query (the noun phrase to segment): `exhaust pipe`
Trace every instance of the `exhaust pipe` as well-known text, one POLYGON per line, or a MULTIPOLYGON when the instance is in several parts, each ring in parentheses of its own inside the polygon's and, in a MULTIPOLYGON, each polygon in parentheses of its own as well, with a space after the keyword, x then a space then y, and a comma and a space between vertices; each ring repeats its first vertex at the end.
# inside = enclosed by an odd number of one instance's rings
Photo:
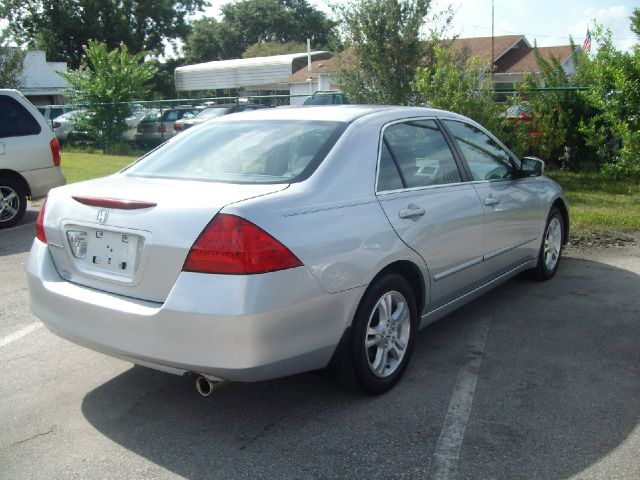
POLYGON ((201 396, 206 397, 211 395, 211 394, 227 385, 228 382, 224 381, 218 381, 214 382, 203 376, 199 376, 195 382, 196 389, 201 396))

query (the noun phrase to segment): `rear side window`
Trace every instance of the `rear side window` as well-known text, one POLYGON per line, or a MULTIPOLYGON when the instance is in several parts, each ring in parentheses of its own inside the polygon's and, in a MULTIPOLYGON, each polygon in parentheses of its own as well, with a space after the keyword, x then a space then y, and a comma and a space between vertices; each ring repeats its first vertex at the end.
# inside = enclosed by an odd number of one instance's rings
MULTIPOLYGON (((383 141, 391 157, 400 171, 405 188, 420 187, 461 182, 461 178, 458 168, 452 153, 441 131, 433 120, 421 120, 393 124, 385 129, 383 141)), ((382 163, 385 158, 381 158, 381 168, 380 175, 385 174, 382 163)), ((383 157, 386 151, 382 150, 383 157)))
POLYGON ((38 135, 41 131, 41 127, 37 121, 24 106, 14 99, 8 96, 0 96, 0 138, 19 136, 38 135))
POLYGON ((205 127, 177 137, 146 156, 128 170, 127 174, 135 176, 188 179, 232 183, 290 183, 303 180, 313 173, 347 126, 344 122, 288 120, 260 120, 226 121, 219 119, 213 119, 205 123, 205 127))
POLYGON ((52 108, 50 114, 50 118, 52 119, 57 117, 63 114, 64 112, 65 111, 61 108, 52 108))

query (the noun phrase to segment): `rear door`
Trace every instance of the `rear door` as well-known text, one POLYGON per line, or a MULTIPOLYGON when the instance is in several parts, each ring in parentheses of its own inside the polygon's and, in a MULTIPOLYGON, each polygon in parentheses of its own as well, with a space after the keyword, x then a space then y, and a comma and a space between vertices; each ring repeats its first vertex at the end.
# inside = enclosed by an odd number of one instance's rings
POLYGON ((484 239, 485 249, 484 258, 488 274, 493 274, 508 270, 536 256, 540 240, 541 200, 534 181, 527 178, 518 178, 516 173, 517 165, 511 155, 488 134, 475 126, 458 120, 444 120, 443 123, 449 131, 465 162, 473 181, 473 186, 477 191, 483 206, 486 220, 484 239))
POLYGON ((464 180, 461 168, 435 118, 396 122, 386 125, 383 131, 380 147, 377 187, 377 197, 392 226, 405 243, 423 257, 429 269, 431 277, 431 308, 437 307, 455 298, 479 284, 482 279, 481 268, 483 249, 484 213, 474 187, 464 180))

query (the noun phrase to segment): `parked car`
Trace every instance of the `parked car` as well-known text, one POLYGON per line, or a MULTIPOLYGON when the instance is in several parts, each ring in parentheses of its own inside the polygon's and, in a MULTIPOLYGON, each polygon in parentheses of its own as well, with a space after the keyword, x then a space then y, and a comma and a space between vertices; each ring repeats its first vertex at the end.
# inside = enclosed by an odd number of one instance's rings
POLYGON ((303 103, 305 105, 337 105, 348 104, 350 103, 347 98, 342 92, 338 91, 317 91, 312 95, 306 98, 303 103))
POLYGON ((135 139, 136 143, 143 145, 157 145, 174 136, 178 133, 174 128, 174 123, 178 120, 190 118, 194 116, 202 110, 202 107, 184 106, 167 109, 161 112, 147 114, 138 124, 135 139))
POLYGON ((418 330, 526 269, 542 281, 555 275, 569 226, 568 210, 559 185, 542 175, 543 162, 531 158, 519 159, 479 124, 459 115, 427 108, 355 105, 314 108, 269 109, 219 117, 175 137, 128 168, 114 175, 53 190, 42 209, 27 268, 32 311, 54 332, 77 343, 132 362, 178 374, 195 373, 200 393, 210 394, 213 381, 259 381, 327 367, 338 369, 369 392, 380 393, 392 387, 401 377, 411 356, 418 330))
POLYGON ((74 110, 63 114, 53 119, 53 123, 52 125, 54 133, 57 139, 62 143, 66 142, 69 135, 74 129, 79 117, 86 114, 86 110, 74 110))
POLYGON ((189 118, 184 118, 175 122, 174 126, 174 130, 178 132, 183 131, 193 126, 203 123, 203 122, 220 116, 238 112, 268 108, 266 105, 246 103, 231 103, 229 104, 221 104, 208 107, 198 113, 194 116, 189 118))
POLYGON ((531 108, 528 103, 522 103, 520 104, 512 105, 501 115, 517 128, 521 126, 527 129, 530 137, 536 138, 541 136, 541 132, 535 131, 532 123, 531 108))
POLYGON ((10 227, 18 223, 24 216, 27 204, 27 198, 37 199, 45 196, 51 188, 65 184, 65 179, 60 168, 61 157, 59 143, 46 121, 34 106, 18 90, 0 89, 0 229, 10 227))
POLYGON ((48 124, 52 126, 54 119, 66 113, 76 109, 76 108, 72 106, 62 105, 47 105, 45 106, 36 106, 37 109, 42 115, 44 117, 48 124))
MULTIPOLYGON (((92 137, 87 130, 86 122, 92 114, 86 110, 82 109, 68 112, 58 117, 53 120, 53 129, 56 136, 61 143, 68 142, 72 144, 93 143, 98 142, 98 139, 92 137)), ((122 134, 122 140, 130 142, 134 142, 137 131, 137 126, 146 115, 149 112, 139 107, 133 109, 132 114, 124 120, 126 127, 122 134)))

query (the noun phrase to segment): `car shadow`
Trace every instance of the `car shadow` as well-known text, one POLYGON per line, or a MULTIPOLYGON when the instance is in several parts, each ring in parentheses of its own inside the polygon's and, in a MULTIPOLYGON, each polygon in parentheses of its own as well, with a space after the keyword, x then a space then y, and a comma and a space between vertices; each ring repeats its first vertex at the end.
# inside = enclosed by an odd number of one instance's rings
POLYGON ((584 470, 620 446, 640 421, 639 302, 640 278, 636 273, 588 260, 565 257, 559 273, 553 281, 538 283, 517 277, 420 332, 413 358, 402 381, 391 392, 375 398, 343 388, 333 380, 317 374, 305 374, 267 382, 231 385, 206 399, 196 395, 192 380, 135 366, 88 393, 82 401, 82 412, 91 425, 115 443, 185 478, 424 478, 446 414, 459 370, 469 352, 468 337, 479 318, 489 317, 491 322, 472 408, 459 461, 457 478, 567 478, 584 470))
POLYGON ((36 210, 30 209, 25 212, 24 217, 16 226, 0 230, 0 256, 10 255, 27 252, 30 250, 33 239, 35 236, 35 222, 39 212, 36 210))

